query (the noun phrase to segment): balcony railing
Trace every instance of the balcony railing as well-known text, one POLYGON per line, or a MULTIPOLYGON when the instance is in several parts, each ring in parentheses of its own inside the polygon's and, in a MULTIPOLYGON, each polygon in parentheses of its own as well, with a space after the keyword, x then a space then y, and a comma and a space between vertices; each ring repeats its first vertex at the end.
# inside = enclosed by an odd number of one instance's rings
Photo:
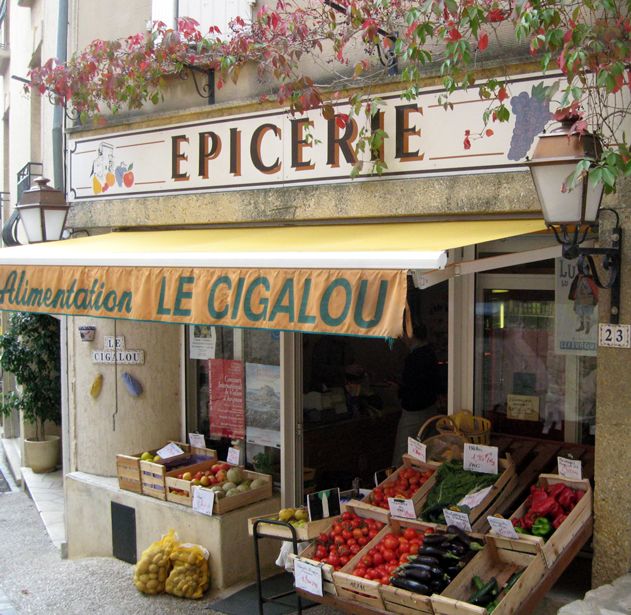
POLYGON ((43 164, 38 162, 29 162, 25 164, 23 168, 18 171, 17 176, 17 191, 18 203, 21 202, 23 192, 31 188, 34 178, 41 176, 43 172, 43 164))

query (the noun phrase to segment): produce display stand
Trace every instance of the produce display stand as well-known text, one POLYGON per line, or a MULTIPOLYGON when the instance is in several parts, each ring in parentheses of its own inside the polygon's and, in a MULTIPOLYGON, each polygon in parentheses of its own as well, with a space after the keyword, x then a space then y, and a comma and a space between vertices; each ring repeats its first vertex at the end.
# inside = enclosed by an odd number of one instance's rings
MULTIPOLYGON (((331 523, 331 519, 324 519, 306 523, 302 526, 293 526, 294 532, 290 531, 285 522, 281 525, 274 523, 265 528, 265 535, 271 537, 277 537, 288 541, 292 540, 294 533, 299 541, 307 541, 315 538, 330 527, 331 523)), ((258 521, 279 521, 279 519, 274 519, 273 515, 267 514, 248 519, 248 529, 250 537, 254 535, 254 524, 258 521)))

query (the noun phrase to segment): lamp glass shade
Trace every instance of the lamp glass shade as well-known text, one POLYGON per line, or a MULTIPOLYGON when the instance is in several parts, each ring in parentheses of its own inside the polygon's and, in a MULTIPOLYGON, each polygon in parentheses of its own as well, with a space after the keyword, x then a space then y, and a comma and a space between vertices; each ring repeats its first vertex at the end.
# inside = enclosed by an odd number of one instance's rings
POLYGON ((44 209, 43 211, 45 223, 45 231, 46 235, 45 240, 50 241, 60 240, 62 235, 63 230, 66 219, 68 208, 63 209, 56 208, 52 209, 44 209))
POLYGON ((579 183, 572 189, 563 190, 567 178, 576 169, 576 160, 549 164, 531 164, 530 168, 545 220, 547 224, 592 224, 596 222, 603 191, 603 183, 594 184, 585 180, 579 183), (583 211, 583 190, 586 190, 585 210, 583 211))
POLYGON ((42 223, 41 213, 39 207, 19 207, 20 217, 29 243, 38 243, 44 241, 44 227, 42 223))

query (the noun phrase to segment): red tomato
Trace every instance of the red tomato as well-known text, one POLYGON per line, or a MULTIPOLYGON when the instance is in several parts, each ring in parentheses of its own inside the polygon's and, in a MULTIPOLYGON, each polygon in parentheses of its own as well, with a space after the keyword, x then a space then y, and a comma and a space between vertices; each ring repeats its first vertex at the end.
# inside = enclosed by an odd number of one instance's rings
POLYGON ((346 511, 341 516, 342 520, 349 520, 353 519, 354 515, 353 513, 346 511))
POLYGON ((375 528, 369 530, 368 535, 369 540, 371 540, 378 534, 378 530, 375 528))
POLYGON ((354 575, 360 577, 365 577, 367 573, 367 569, 361 566, 357 566, 353 572, 354 575))
POLYGON ((353 538, 358 539, 362 537, 363 537, 363 535, 362 530, 358 528, 354 528, 352 531, 352 534, 353 538))
POLYGON ((342 534, 341 534, 345 541, 353 537, 353 535, 351 531, 346 529, 342 531, 342 534))
POLYGON ((373 557, 370 555, 364 555, 361 560, 361 563, 367 568, 369 568, 373 566, 373 557))
POLYGON ((399 545, 399 541, 397 537, 396 536, 392 534, 388 534, 383 540, 383 545, 384 545, 386 549, 392 550, 397 549, 399 545))
POLYGON ((339 566, 340 562, 340 559, 338 555, 334 554, 330 554, 328 558, 328 563, 333 566, 339 566))
POLYGON ((399 546, 399 554, 406 554, 410 553, 410 546, 408 543, 404 543, 399 546))
POLYGON ((368 542, 368 538, 364 536, 362 536, 357 539, 357 544, 361 546, 365 546, 368 542))
POLYGON ((324 546, 320 545, 316 548, 316 556, 318 556, 321 558, 326 557, 327 553, 327 549, 324 546))
POLYGON ((383 564, 384 559, 382 554, 378 552, 373 555, 373 564, 376 566, 383 564))
POLYGON ((342 526, 339 524, 335 524, 332 529, 331 532, 333 535, 338 535, 342 534, 343 530, 342 526))
POLYGON ((361 527, 362 523, 361 519, 357 518, 356 518, 351 521, 351 527, 353 530, 361 527))
POLYGON ((376 571, 374 570, 368 569, 370 570, 367 570, 364 576, 366 579, 370 580, 374 580, 378 575, 376 571))
POLYGON ((334 541, 336 545, 345 544, 345 538, 342 536, 344 535, 336 535, 334 541))
POLYGON ((345 555, 341 555, 339 559, 341 568, 342 567, 345 566, 349 561, 350 560, 349 556, 345 555))
POLYGON ((383 557, 386 562, 390 562, 396 559, 397 557, 396 553, 394 550, 390 549, 384 549, 383 553, 383 557))
POLYGON ((317 540, 319 543, 324 544, 328 543, 329 538, 328 534, 324 533, 320 533, 317 540))
POLYGON ((357 540, 352 537, 347 540, 346 539, 346 543, 350 548, 350 546, 357 545, 357 540))
POLYGON ((406 528, 403 533, 403 537, 407 540, 411 540, 415 538, 416 538, 417 534, 415 530, 412 528, 406 528))
POLYGON ((350 546, 350 552, 354 555, 356 555, 361 549, 360 545, 354 544, 350 546))
POLYGON ((418 554, 420 548, 418 543, 416 542, 410 544, 409 553, 409 554, 414 555, 418 554))
POLYGON ((400 555, 399 562, 401 564, 402 564, 408 561, 409 557, 408 553, 403 553, 400 555))

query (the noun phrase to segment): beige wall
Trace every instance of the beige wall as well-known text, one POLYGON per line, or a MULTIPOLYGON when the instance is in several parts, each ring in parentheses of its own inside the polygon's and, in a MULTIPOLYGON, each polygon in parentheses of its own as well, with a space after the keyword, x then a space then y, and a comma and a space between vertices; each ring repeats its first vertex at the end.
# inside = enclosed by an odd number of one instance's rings
MULTIPOLYGON (((116 502, 135 509, 138 559, 147 547, 172 528, 177 531, 180 541, 203 545, 210 553, 211 587, 216 589, 228 587, 242 581, 254 581, 255 573, 252 539, 248 534, 247 525, 248 518, 278 511, 280 504, 278 497, 258 502, 223 515, 210 517, 194 512, 191 508, 118 489, 116 481, 112 480, 105 484, 81 473, 74 473, 66 476, 65 485, 67 518, 73 521, 67 526, 68 556, 74 558, 112 555, 111 502, 116 502)), ((274 540, 264 540, 260 542, 263 573, 273 571, 273 561, 278 555, 281 542, 274 540)))
POLYGON ((69 373, 71 420, 70 430, 71 468, 99 475, 116 476, 115 456, 119 453, 134 453, 163 446, 168 439, 180 439, 183 431, 181 385, 181 342, 182 330, 180 326, 98 319, 70 318, 69 323, 69 373), (92 351, 104 348, 104 336, 124 336, 126 348, 145 350, 145 365, 124 365, 96 364, 92 362, 92 351), (123 372, 129 372, 142 384, 144 391, 139 397, 131 397, 122 380, 123 372), (98 327, 94 342, 81 342, 78 330, 80 324, 90 324, 98 327), (95 400, 90 394, 90 388, 98 373, 103 375, 102 391, 95 400))

